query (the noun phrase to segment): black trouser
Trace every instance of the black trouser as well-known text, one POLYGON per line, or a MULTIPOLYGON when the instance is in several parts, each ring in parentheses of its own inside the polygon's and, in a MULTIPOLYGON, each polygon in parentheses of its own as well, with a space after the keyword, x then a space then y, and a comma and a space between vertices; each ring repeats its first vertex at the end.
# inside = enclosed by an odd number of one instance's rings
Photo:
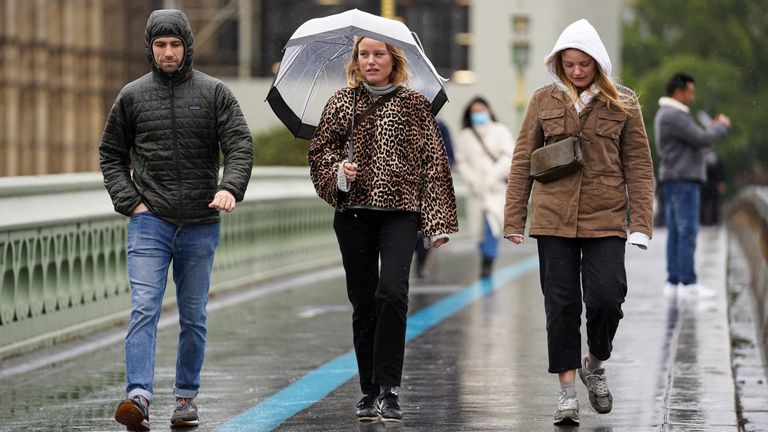
POLYGON ((362 391, 366 394, 378 394, 380 386, 400 386, 404 355, 410 267, 419 225, 419 214, 414 212, 356 209, 351 209, 335 214, 334 227, 339 244, 346 276, 348 297, 353 307, 353 337, 362 391))
POLYGON ((623 314, 621 308, 627 292, 626 274, 624 265, 625 249, 625 240, 619 237, 589 238, 569 238, 546 236, 537 236, 541 283, 545 301, 549 360, 549 372, 558 373, 579 368, 581 360, 581 339, 580 332, 582 305, 582 286, 584 303, 586 307, 587 339, 590 353, 602 361, 610 357, 613 339, 623 314))

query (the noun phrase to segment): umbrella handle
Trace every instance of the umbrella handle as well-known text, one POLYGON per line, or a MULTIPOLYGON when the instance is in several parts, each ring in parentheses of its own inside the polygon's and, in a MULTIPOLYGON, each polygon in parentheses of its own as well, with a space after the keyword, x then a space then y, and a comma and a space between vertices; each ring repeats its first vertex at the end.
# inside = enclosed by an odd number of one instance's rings
POLYGON ((356 93, 357 93, 356 89, 353 89, 353 103, 351 119, 351 124, 349 137, 348 142, 348 162, 351 164, 354 160, 354 134, 356 111, 356 93))

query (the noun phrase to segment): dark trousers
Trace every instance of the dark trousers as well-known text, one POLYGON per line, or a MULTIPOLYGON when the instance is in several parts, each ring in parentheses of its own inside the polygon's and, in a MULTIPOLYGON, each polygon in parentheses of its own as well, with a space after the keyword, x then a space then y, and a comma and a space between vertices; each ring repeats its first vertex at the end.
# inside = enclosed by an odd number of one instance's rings
POLYGON ((545 301, 549 362, 549 372, 558 373, 579 368, 581 361, 581 338, 580 331, 583 293, 583 301, 586 306, 587 338, 590 353, 601 360, 608 360, 612 350, 612 342, 623 314, 621 307, 627 292, 626 274, 624 265, 625 251, 625 240, 618 237, 590 238, 569 238, 546 236, 538 236, 537 240, 539 256, 541 285, 545 301))
POLYGON ((352 209, 335 214, 334 225, 345 269, 348 296, 353 308, 353 338, 362 392, 366 394, 378 394, 380 386, 399 386, 401 382, 404 355, 410 267, 420 221, 418 213, 411 212, 358 209, 352 209))

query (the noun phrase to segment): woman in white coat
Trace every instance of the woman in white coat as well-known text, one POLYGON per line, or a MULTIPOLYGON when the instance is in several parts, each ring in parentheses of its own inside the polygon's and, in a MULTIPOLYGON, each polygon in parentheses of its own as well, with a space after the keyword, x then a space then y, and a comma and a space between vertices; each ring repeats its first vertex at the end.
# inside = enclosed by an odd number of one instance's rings
POLYGON ((475 97, 466 107, 463 117, 463 126, 454 149, 456 170, 468 186, 474 199, 482 208, 483 220, 482 235, 479 247, 481 255, 481 277, 489 277, 498 252, 498 245, 503 229, 505 194, 509 169, 511 163, 514 147, 513 135, 504 124, 497 122, 488 102, 481 97, 475 97))

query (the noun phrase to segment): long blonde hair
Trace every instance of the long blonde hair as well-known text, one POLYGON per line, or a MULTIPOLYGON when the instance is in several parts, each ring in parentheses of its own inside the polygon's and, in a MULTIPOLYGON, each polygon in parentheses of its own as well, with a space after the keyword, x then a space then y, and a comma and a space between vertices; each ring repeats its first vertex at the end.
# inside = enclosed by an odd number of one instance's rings
MULTIPOLYGON (((385 43, 388 51, 393 58, 392 66, 392 70, 389 77, 392 84, 398 85, 402 85, 406 83, 409 77, 408 64, 406 57, 402 49, 391 44, 385 43)), ((361 83, 366 81, 359 68, 358 57, 360 43, 366 36, 356 37, 352 54, 345 68, 348 86, 355 88, 359 87, 361 83)))
MULTIPOLYGON (((613 107, 626 114, 630 114, 630 106, 638 106, 638 99, 637 95, 633 93, 629 94, 618 90, 610 78, 605 74, 597 61, 593 59, 596 69, 594 84, 599 88, 600 92, 596 97, 606 103, 609 109, 613 107)), ((561 55, 563 51, 559 51, 547 61, 547 66, 553 70, 566 88, 566 93, 571 101, 574 105, 579 99, 579 94, 577 89, 567 77, 563 68, 561 55)), ((591 91, 587 89, 583 91, 591 91)))

